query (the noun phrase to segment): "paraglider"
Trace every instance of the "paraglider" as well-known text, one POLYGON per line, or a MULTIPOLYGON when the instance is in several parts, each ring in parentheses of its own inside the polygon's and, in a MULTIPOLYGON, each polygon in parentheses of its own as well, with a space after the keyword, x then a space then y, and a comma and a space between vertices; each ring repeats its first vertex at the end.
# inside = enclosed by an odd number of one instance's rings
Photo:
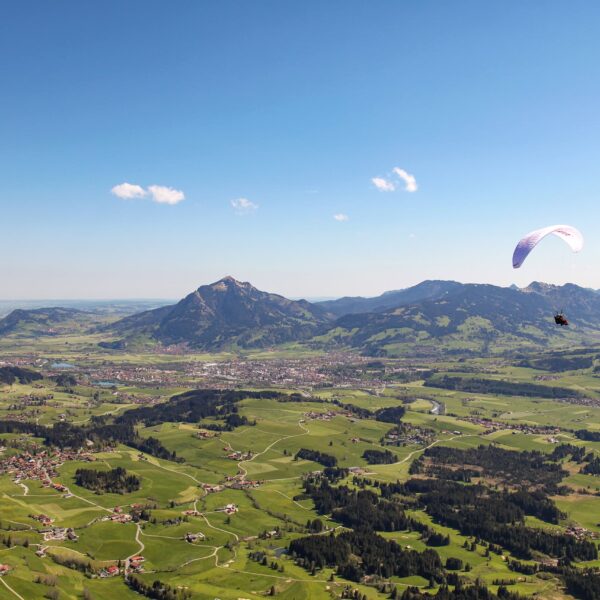
POLYGON ((568 326, 569 324, 562 311, 560 311, 554 315, 554 319, 556 324, 562 326, 568 326))
MULTIPOLYGON (((573 252, 579 252, 583 246, 583 236, 576 228, 569 225, 555 225, 536 230, 531 232, 521 239, 514 250, 513 257, 513 268, 520 268, 527 257, 540 241, 549 234, 553 234, 561 239, 570 247, 573 252)), ((562 327, 570 325, 562 310, 554 315, 555 324, 562 327)))
POLYGON ((583 236, 576 228, 568 225, 555 225, 536 230, 531 232, 521 239, 514 250, 513 257, 513 268, 520 268, 523 263, 529 254, 542 239, 548 235, 552 234, 560 238, 567 243, 573 252, 579 252, 583 246, 583 236))

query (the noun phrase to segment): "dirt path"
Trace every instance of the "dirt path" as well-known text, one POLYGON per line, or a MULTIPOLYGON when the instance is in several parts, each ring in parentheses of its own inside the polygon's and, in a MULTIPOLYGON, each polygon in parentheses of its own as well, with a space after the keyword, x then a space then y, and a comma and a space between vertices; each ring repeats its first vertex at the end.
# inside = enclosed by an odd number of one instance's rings
POLYGON ((450 438, 444 439, 440 439, 436 440, 424 448, 417 449, 413 451, 401 460, 393 464, 397 465, 408 461, 413 456, 418 453, 423 452, 432 447, 440 443, 450 441, 461 438, 474 437, 479 437, 480 434, 461 434, 450 438))
POLYGON ((262 451, 254 455, 249 459, 238 462, 237 465, 241 473, 241 481, 245 480, 247 476, 247 469, 241 465, 244 463, 253 462, 253 460, 269 451, 275 445, 283 440, 302 436, 310 433, 309 429, 300 421, 298 421, 298 426, 303 429, 303 433, 284 436, 274 441, 270 444, 262 451))
POLYGON ((136 523, 136 528, 135 541, 138 543, 139 547, 137 551, 133 553, 125 559, 125 578, 127 578, 129 573, 130 564, 132 557, 142 554, 145 548, 145 544, 140 540, 140 535, 142 535, 141 527, 140 527, 139 523, 136 523))
POLYGON ((15 596, 21 600, 26 600, 17 592, 2 578, 0 578, 0 583, 1 583, 15 596))

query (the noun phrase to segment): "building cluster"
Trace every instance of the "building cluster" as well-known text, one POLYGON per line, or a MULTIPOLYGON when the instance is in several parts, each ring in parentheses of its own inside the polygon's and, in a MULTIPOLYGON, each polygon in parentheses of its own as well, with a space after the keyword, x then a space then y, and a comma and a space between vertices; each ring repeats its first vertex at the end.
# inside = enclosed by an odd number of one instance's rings
POLYGON ((43 487, 50 487, 61 493, 69 493, 65 485, 51 481, 57 475, 57 471, 60 466, 69 460, 88 461, 96 460, 89 452, 66 450, 42 450, 34 454, 27 452, 7 457, 0 460, 0 475, 7 474, 12 475, 14 483, 18 484, 23 480, 41 480, 43 487))
POLYGON ((583 527, 579 526, 568 526, 565 531, 566 534, 571 536, 575 538, 580 541, 586 539, 598 539, 599 534, 591 531, 583 527))
POLYGON ((226 487, 220 484, 211 484, 206 483, 202 484, 202 486, 203 490, 204 489, 207 494, 220 492, 226 487))
POLYGON ((122 508, 116 505, 113 510, 112 514, 105 517, 102 520, 115 522, 120 523, 127 523, 132 522, 133 518, 131 514, 124 512, 122 508))
POLYGON ((137 555, 129 558, 129 571, 136 573, 142 573, 144 569, 143 568, 143 563, 145 562, 145 558, 141 555, 137 555))
POLYGON ((536 435, 542 435, 553 436, 561 433, 561 427, 540 425, 534 425, 526 423, 514 422, 499 422, 489 418, 476 416, 466 416, 459 419, 484 427, 486 429, 486 433, 490 434, 496 431, 505 430, 527 434, 536 435))
POLYGON ((312 357, 295 359, 239 360, 197 363, 190 364, 184 374, 193 381, 202 380, 204 385, 219 388, 226 388, 238 385, 276 386, 309 389, 328 387, 367 387, 380 390, 385 388, 387 378, 400 371, 406 371, 406 367, 386 365, 378 370, 371 369, 372 359, 345 352, 340 352, 312 357))
POLYGON ((113 577, 119 575, 120 571, 119 567, 116 565, 110 565, 100 570, 98 574, 100 578, 106 578, 113 577))
POLYGON ((42 524, 43 527, 48 527, 52 524, 54 520, 49 516, 45 514, 41 513, 39 514, 31 514, 28 516, 32 519, 37 521, 42 524))
POLYGON ((328 410, 324 412, 312 411, 304 412, 304 418, 310 420, 314 420, 329 421, 333 418, 341 414, 332 410, 328 410))
POLYGON ((121 364, 117 365, 108 364, 96 367, 88 367, 82 377, 87 382, 106 387, 109 387, 111 383, 120 384, 172 385, 178 382, 180 378, 180 373, 174 370, 162 369, 152 366, 145 366, 121 364))
POLYGON ((264 482, 257 480, 248 480, 244 477, 240 475, 235 477, 227 486, 232 489, 239 490, 252 489, 257 488, 264 482))
POLYGON ((424 429, 416 426, 412 426, 408 424, 403 424, 403 426, 393 428, 386 433, 382 441, 384 445, 404 446, 405 445, 428 445, 434 440, 434 432, 428 429, 424 429))
POLYGON ((237 461, 246 461, 252 459, 254 454, 251 450, 245 451, 234 450, 229 453, 230 448, 226 447, 223 450, 228 451, 227 458, 237 461))
POLYGON ((15 402, 8 406, 8 411, 16 411, 23 410, 27 407, 36 407, 45 406, 50 401, 54 399, 54 394, 48 393, 50 394, 29 394, 18 396, 15 402))
POLYGON ((53 527, 48 531, 43 532, 43 537, 44 541, 51 541, 55 540, 62 541, 67 540, 72 541, 76 541, 80 538, 75 532, 73 528, 57 527, 53 527))
POLYGON ((189 543, 195 543, 199 541, 205 540, 205 536, 202 532, 198 532, 194 533, 189 532, 184 535, 184 540, 189 543))

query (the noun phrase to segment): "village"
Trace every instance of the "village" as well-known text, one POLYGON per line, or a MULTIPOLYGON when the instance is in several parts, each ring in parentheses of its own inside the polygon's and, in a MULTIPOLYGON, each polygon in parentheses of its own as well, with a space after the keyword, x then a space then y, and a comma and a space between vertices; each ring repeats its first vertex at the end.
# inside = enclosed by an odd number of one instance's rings
POLYGON ((505 422, 499 422, 489 418, 473 416, 459 417, 460 421, 461 420, 485 427, 485 434, 488 435, 498 431, 511 431, 531 435, 542 435, 551 436, 550 443, 558 443, 558 441, 554 436, 559 435, 561 431, 560 427, 547 426, 543 425, 534 425, 527 423, 513 422, 509 421, 505 422))
POLYGON ((91 462, 95 460, 92 454, 81 450, 77 451, 56 449, 52 450, 41 449, 35 453, 27 452, 16 454, 0 459, 0 475, 5 474, 11 475, 15 484, 20 485, 25 480, 38 480, 42 482, 43 487, 50 487, 61 493, 68 493, 67 487, 52 480, 58 475, 58 468, 66 462, 72 460, 91 462))

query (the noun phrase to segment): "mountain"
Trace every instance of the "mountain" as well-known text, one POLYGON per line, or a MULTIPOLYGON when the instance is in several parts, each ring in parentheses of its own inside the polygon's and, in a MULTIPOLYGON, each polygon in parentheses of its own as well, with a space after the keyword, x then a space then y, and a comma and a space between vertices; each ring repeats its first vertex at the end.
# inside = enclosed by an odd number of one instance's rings
POLYGON ((441 296, 428 298, 382 311, 347 315, 338 318, 327 333, 316 337, 314 343, 328 346, 335 343, 356 348, 369 355, 391 356, 409 353, 464 352, 494 352, 520 347, 557 346, 563 344, 582 344, 600 341, 600 296, 594 291, 571 284, 556 286, 535 282, 526 288, 519 289, 477 284, 458 284, 446 281, 451 285, 441 296), (565 309, 571 324, 569 328, 556 327, 553 318, 554 311, 565 309))
POLYGON ((303 300, 293 301, 282 296, 261 291, 246 282, 240 282, 231 277, 226 277, 212 284, 202 286, 174 305, 143 312, 118 321, 104 330, 125 337, 125 342, 143 337, 166 345, 183 344, 196 349, 215 350, 236 347, 264 347, 282 343, 310 338, 331 320, 332 316, 323 308, 303 300))
POLYGON ((371 312, 378 312, 396 308, 400 306, 425 300, 434 300, 440 298, 461 288, 463 284, 453 281, 427 280, 412 287, 400 290, 388 291, 377 297, 345 297, 333 300, 319 302, 316 304, 329 312, 339 317, 344 315, 371 312))
POLYGON ((453 281, 425 281, 411 288, 389 292, 375 298, 346 298, 312 304, 304 300, 296 301, 258 290, 249 283, 227 277, 210 285, 202 286, 176 304, 146 311, 126 317, 103 329, 114 339, 101 344, 112 348, 149 344, 178 345, 208 351, 242 348, 257 348, 297 341, 322 349, 337 347, 353 348, 367 355, 384 356, 454 353, 493 353, 520 348, 547 348, 600 342, 600 293, 571 284, 556 286, 535 282, 523 289, 481 284, 463 284, 453 281), (563 328, 554 325, 553 314, 563 308, 572 325, 563 328))
POLYGON ((16 309, 0 320, 0 335, 18 334, 23 335, 52 335, 78 329, 85 326, 90 314, 76 309, 57 307, 26 310, 27 309, 16 309))

